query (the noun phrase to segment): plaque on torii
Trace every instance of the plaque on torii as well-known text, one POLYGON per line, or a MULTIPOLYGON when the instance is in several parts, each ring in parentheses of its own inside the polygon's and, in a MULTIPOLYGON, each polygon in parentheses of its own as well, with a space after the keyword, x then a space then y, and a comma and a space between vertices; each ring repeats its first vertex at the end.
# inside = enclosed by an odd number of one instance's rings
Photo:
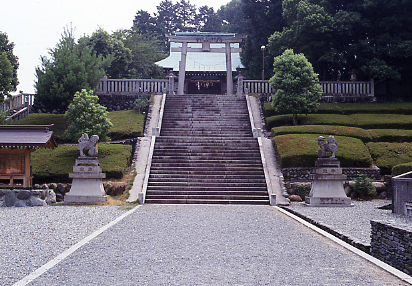
POLYGON ((173 35, 166 35, 171 42, 182 43, 182 47, 172 47, 171 52, 181 52, 181 59, 179 63, 178 93, 180 95, 184 95, 184 86, 186 67, 187 52, 201 52, 222 53, 226 54, 227 95, 232 95, 233 91, 232 62, 231 53, 240 53, 242 48, 236 48, 229 46, 233 43, 241 43, 247 36, 233 34, 217 33, 203 33, 180 33, 173 35), (202 43, 202 48, 196 48, 188 47, 188 43, 202 43), (216 43, 225 44, 225 48, 212 48, 210 43, 216 43))

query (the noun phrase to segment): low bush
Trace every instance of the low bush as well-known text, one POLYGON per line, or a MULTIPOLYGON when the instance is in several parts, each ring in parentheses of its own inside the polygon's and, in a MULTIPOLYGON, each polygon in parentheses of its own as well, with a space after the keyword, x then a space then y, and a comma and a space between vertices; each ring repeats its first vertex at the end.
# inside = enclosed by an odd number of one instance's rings
POLYGON ((128 138, 134 138, 143 136, 144 128, 144 115, 140 114, 135 110, 128 110, 126 111, 117 111, 109 112, 108 119, 112 122, 113 126, 110 129, 108 136, 113 140, 120 140, 128 138))
MULTIPOLYGON (((68 174, 72 172, 75 159, 80 155, 76 145, 70 146, 60 146, 54 149, 39 149, 32 153, 31 158, 32 169, 35 183, 52 182, 71 182, 71 179, 69 179, 68 174)), ((128 145, 114 144, 98 144, 99 156, 101 166, 108 179, 120 179, 128 169, 131 155, 132 146, 128 145)))
POLYGON ((399 175, 412 171, 412 162, 409 162, 407 163, 396 165, 393 167, 391 172, 392 176, 395 176, 399 175))
POLYGON ((405 163, 412 162, 412 143, 401 143, 379 142, 371 142, 366 144, 368 148, 375 165, 377 165, 381 170, 382 174, 391 174, 393 167, 397 165, 405 163))
MULTIPOLYGON (((282 135, 274 137, 273 141, 278 151, 282 168, 291 167, 313 167, 317 158, 318 143, 317 139, 320 134, 291 134, 287 135, 282 135)), ((372 163, 372 159, 364 143, 360 139, 342 136, 334 136, 338 143, 338 151, 336 156, 340 161, 342 167, 369 167, 372 163)))
MULTIPOLYGON (((368 129, 376 128, 379 129, 412 129, 412 115, 386 114, 381 114, 378 116, 374 114, 354 114, 350 115, 330 114, 310 114, 306 115, 302 115, 298 116, 299 125, 332 125, 356 127, 368 129)), ((272 129, 270 128, 286 125, 292 125, 292 115, 277 115, 266 118, 267 128, 272 129)))
POLYGON ((369 199, 376 195, 376 189, 374 185, 372 184, 373 180, 368 177, 368 176, 364 174, 360 174, 354 181, 354 187, 353 189, 358 198, 365 199, 369 199))
POLYGON ((369 131, 360 128, 343 126, 316 125, 302 125, 298 126, 288 126, 276 127, 272 128, 271 132, 272 138, 279 135, 292 134, 323 134, 328 136, 331 135, 336 135, 343 136, 352 137, 360 139, 364 142, 372 141, 372 137, 369 131))

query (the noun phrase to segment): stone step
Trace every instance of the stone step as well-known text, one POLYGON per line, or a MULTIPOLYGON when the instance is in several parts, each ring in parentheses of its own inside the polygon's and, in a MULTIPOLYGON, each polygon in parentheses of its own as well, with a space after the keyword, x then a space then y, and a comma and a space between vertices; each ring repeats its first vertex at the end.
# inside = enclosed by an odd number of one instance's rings
POLYGON ((215 200, 199 199, 198 200, 194 199, 182 199, 182 200, 170 198, 171 199, 146 199, 145 203, 152 204, 234 204, 255 205, 268 205, 270 201, 266 200, 231 200, 219 199, 215 200))
POLYGON ((225 183, 231 184, 240 182, 241 183, 245 183, 249 184, 251 183, 255 184, 257 183, 262 184, 266 184, 265 178, 241 178, 243 177, 235 178, 224 178, 220 179, 214 178, 210 178, 186 176, 187 177, 180 176, 172 177, 174 176, 162 177, 156 177, 150 176, 151 183, 154 182, 160 182, 167 183, 171 182, 200 183, 216 183, 220 184, 225 183))
POLYGON ((177 180, 180 179, 185 179, 190 177, 193 181, 200 180, 217 180, 215 181, 224 180, 234 180, 239 179, 248 181, 253 180, 265 180, 264 174, 263 173, 260 175, 234 175, 205 175, 183 174, 151 174, 150 173, 149 178, 154 179, 158 179, 167 180, 172 178, 177 180))

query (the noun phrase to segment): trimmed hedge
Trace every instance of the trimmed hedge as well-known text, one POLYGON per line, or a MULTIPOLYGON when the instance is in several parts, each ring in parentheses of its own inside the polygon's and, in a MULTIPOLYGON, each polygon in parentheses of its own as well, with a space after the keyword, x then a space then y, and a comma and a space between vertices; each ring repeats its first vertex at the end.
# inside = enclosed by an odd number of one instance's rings
POLYGON ((369 131, 360 128, 343 126, 316 125, 303 125, 299 126, 288 126, 276 127, 272 128, 271 133, 272 137, 288 134, 326 134, 326 136, 333 135, 337 135, 357 138, 362 140, 364 142, 368 142, 372 141, 373 137, 371 135, 369 131))
POLYGON ((400 164, 393 167, 391 172, 392 176, 396 176, 399 175, 412 171, 412 162, 407 162, 409 163, 400 164))
MULTIPOLYGON (((31 158, 32 169, 35 183, 52 182, 71 182, 71 179, 69 179, 68 174, 72 172, 75 159, 79 156, 79 152, 77 149, 77 145, 65 145, 52 149, 39 149, 32 153, 31 158)), ((127 172, 131 155, 132 146, 128 145, 114 144, 98 144, 99 156, 98 154, 103 171, 108 179, 120 179, 127 172)))
POLYGON ((108 136, 113 140, 120 140, 130 138, 134 138, 143 136, 144 124, 144 116, 135 110, 128 110, 126 111, 117 111, 109 112, 108 117, 113 125, 110 129, 108 136))
MULTIPOLYGON (((381 114, 378 116, 374 114, 356 114, 350 115, 328 114, 311 114, 307 115, 302 115, 298 116, 299 125, 327 125, 346 126, 364 128, 370 129, 374 128, 383 129, 412 129, 412 115, 386 114, 381 114)), ((279 115, 266 118, 267 128, 272 129, 270 128, 286 125, 291 125, 292 121, 292 115, 279 115)))
MULTIPOLYGON (((317 158, 318 143, 317 139, 320 134, 291 134, 285 135, 276 136, 273 140, 279 154, 282 168, 293 167, 313 167, 317 158)), ((372 159, 365 144, 359 139, 350 137, 340 136, 334 136, 338 143, 338 151, 336 156, 340 161, 342 167, 369 167, 372 163, 372 159)))
POLYGON ((370 129, 366 131, 368 131, 372 137, 374 142, 412 142, 412 130, 400 129, 370 129))
MULTIPOLYGON (((347 103, 323 103, 319 104, 318 111, 315 113, 322 114, 345 114, 345 115, 362 113, 361 114, 369 113, 378 114, 399 114, 412 115, 412 103, 408 102, 408 103, 347 103)), ((269 116, 279 115, 272 106, 270 101, 263 104, 263 110, 265 117, 271 117, 269 116)))
POLYGON ((397 165, 405 163, 412 162, 412 143, 397 143, 381 142, 377 143, 375 142, 371 142, 366 144, 374 162, 381 170, 382 174, 391 174, 393 167, 397 165))

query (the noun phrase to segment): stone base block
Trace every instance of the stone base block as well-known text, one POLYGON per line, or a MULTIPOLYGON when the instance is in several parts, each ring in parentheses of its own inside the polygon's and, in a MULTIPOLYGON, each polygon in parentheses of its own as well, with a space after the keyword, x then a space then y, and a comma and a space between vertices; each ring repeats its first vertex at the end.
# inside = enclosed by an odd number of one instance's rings
POLYGON ((89 204, 98 203, 100 202, 105 203, 107 201, 107 197, 106 195, 102 196, 86 196, 72 195, 66 194, 64 198, 64 203, 71 204, 89 204))
POLYGON ((306 206, 315 207, 325 206, 326 207, 349 207, 354 205, 351 202, 351 198, 345 197, 305 197, 305 204, 306 206))
POLYGON ((102 180, 94 178, 74 178, 70 192, 65 195, 64 199, 64 203, 72 204, 76 204, 87 203, 85 204, 100 202, 106 202, 107 198, 106 194, 103 187, 102 180))

